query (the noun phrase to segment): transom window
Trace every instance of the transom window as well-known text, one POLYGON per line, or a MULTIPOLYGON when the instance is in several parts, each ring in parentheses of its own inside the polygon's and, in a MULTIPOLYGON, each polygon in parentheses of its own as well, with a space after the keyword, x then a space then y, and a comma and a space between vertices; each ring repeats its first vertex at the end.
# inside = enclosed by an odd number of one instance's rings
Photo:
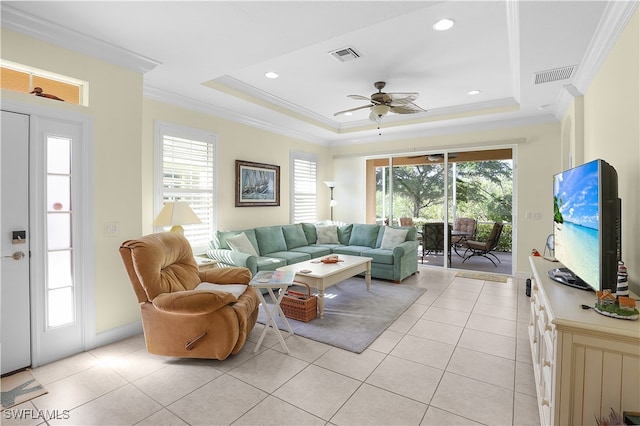
POLYGON ((74 78, 53 73, 13 62, 2 60, 0 63, 0 88, 26 93, 30 93, 40 87, 42 96, 59 98, 65 102, 78 105, 88 106, 88 83, 74 78))

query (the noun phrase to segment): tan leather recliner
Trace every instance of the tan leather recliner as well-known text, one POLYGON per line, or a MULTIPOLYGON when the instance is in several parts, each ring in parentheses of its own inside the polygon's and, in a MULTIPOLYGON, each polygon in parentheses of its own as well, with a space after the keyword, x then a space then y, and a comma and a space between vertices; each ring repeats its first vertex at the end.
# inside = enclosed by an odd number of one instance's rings
POLYGON ((225 268, 215 268, 199 272, 190 244, 181 234, 169 232, 146 235, 137 240, 124 241, 119 250, 127 272, 141 307, 142 321, 147 350, 154 354, 178 357, 223 359, 240 351, 256 322, 258 313, 259 299, 254 289, 248 286, 238 298, 228 292, 209 290, 193 290, 202 282, 221 284, 247 284, 252 276, 248 269, 239 267, 225 268))

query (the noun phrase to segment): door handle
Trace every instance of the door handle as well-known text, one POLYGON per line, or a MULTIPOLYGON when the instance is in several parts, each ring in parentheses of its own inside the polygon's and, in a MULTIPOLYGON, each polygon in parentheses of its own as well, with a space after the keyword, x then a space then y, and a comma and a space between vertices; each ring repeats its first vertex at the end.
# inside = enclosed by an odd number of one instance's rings
POLYGON ((14 260, 20 260, 24 258, 25 257, 25 253, 21 251, 16 251, 18 252, 14 252, 12 255, 2 256, 3 259, 8 258, 10 258, 14 260))

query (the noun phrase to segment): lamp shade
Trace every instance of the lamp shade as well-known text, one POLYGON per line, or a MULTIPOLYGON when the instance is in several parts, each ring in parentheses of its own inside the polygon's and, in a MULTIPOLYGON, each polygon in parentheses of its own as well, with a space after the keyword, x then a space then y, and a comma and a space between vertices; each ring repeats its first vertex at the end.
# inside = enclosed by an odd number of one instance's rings
POLYGON ((171 231, 176 232, 183 233, 184 231, 181 225, 194 224, 198 224, 202 223, 201 221, 186 202, 167 202, 163 207, 153 223, 154 226, 172 226, 171 231))
POLYGON ((334 188, 336 186, 336 182, 332 181, 325 181, 324 183, 330 188, 334 188))

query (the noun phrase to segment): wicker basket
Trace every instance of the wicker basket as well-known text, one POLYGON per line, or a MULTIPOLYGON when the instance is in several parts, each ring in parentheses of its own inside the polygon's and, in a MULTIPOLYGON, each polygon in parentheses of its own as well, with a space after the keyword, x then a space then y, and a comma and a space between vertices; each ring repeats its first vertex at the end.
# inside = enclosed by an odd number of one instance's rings
POLYGON ((287 290, 280 304, 281 309, 286 317, 304 322, 308 322, 317 317, 317 295, 311 295, 311 290, 309 285, 303 282, 293 281, 297 284, 301 284, 307 287, 307 294, 291 290, 287 290))

